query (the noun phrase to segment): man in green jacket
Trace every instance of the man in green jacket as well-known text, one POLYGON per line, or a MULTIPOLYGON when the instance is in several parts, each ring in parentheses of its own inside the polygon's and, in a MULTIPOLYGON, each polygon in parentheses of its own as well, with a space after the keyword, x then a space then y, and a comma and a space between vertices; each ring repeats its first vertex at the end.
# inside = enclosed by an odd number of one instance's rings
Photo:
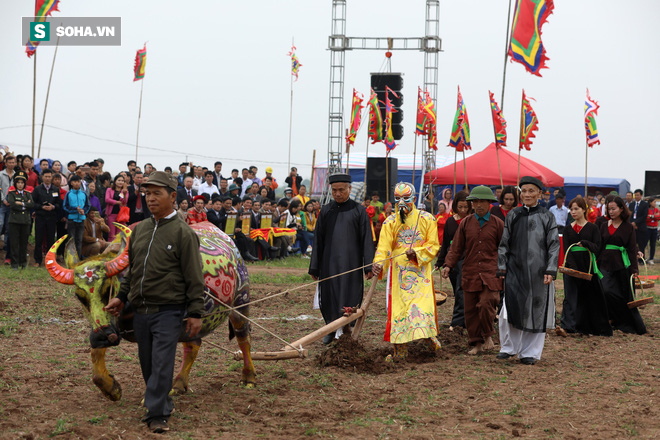
POLYGON ((147 206, 154 217, 143 221, 136 227, 129 241, 129 263, 128 272, 116 297, 110 300, 105 310, 117 317, 127 300, 135 311, 133 323, 142 372, 146 385, 144 404, 149 411, 143 420, 153 432, 161 433, 169 430, 168 419, 174 406, 169 395, 171 389, 177 343, 182 330, 184 314, 187 310, 186 332, 191 339, 201 330, 201 315, 204 311, 202 264, 197 235, 177 214, 173 207, 176 198, 177 178, 164 172, 155 171, 145 185, 147 206))

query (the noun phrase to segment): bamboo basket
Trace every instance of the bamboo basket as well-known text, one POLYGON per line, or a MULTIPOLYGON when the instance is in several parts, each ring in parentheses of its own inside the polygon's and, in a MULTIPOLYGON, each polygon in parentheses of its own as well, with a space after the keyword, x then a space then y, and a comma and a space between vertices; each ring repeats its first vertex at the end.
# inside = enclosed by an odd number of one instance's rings
POLYGON ((645 278, 643 281, 640 277, 636 277, 634 281, 635 283, 635 287, 644 289, 653 288, 654 286, 654 281, 650 281, 648 278, 648 267, 646 262, 643 258, 642 261, 644 262, 645 270, 645 278))
MULTIPOLYGON (((648 297, 645 297, 628 302, 627 305, 630 309, 642 307, 647 304, 650 304, 654 302, 654 300, 652 296, 648 297)), ((635 297, 633 286, 634 282, 632 281, 636 278, 640 278, 636 274, 632 274, 630 278, 631 291, 635 297)), ((643 288, 640 282, 641 295, 644 295, 643 288)))
POLYGON ((444 292, 440 290, 436 290, 435 293, 435 297, 436 305, 438 306, 443 304, 446 302, 448 295, 444 292))
POLYGON ((563 266, 559 267, 558 271, 566 275, 571 276, 577 278, 586 280, 591 281, 593 275, 592 273, 592 264, 591 251, 587 250, 590 256, 588 273, 581 272, 564 266, 566 262, 568 254, 571 248, 578 243, 575 243, 568 247, 565 253, 564 264, 563 266))

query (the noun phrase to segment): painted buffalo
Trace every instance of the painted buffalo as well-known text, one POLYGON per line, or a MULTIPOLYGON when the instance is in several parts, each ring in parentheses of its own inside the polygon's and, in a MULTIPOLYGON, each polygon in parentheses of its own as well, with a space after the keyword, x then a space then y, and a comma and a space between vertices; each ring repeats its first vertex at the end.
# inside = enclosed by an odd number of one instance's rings
MULTIPOLYGON (((72 239, 68 243, 65 254, 65 268, 56 263, 56 253, 66 236, 58 240, 49 251, 46 257, 46 266, 51 276, 58 282, 69 285, 75 285, 75 294, 83 305, 91 325, 90 343, 92 348, 93 381, 106 397, 114 401, 121 399, 121 386, 105 366, 105 352, 108 347, 118 345, 122 338, 135 343, 132 325, 133 311, 128 303, 117 319, 102 309, 120 288, 119 276, 128 266, 128 242, 131 232, 128 227, 115 223, 121 231, 121 245, 118 252, 106 254, 79 261, 72 239)), ((235 334, 244 359, 241 382, 248 387, 255 386, 256 376, 250 353, 249 322, 235 311, 228 311, 226 306, 234 307, 247 317, 249 297, 249 277, 244 263, 232 240, 222 231, 208 221, 190 226, 199 237, 202 260, 202 270, 206 284, 205 307, 206 311, 202 318, 202 331, 192 340, 185 333, 185 325, 179 340, 183 345, 183 360, 180 371, 173 382, 173 392, 187 392, 190 371, 201 345, 201 338, 215 330, 229 317, 230 340, 235 334)))

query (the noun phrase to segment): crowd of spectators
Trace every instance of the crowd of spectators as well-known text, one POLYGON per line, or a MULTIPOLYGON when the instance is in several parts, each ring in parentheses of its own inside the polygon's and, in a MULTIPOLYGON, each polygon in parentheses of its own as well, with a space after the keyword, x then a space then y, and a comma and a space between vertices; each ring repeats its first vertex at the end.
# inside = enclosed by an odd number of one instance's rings
MULTIPOLYGON (((15 155, 5 149, 0 166, 0 233, 4 241, 4 261, 14 268, 25 267, 28 261, 12 254, 12 240, 16 240, 16 253, 21 254, 28 237, 17 232, 25 227, 12 226, 20 213, 29 221, 29 230, 34 229, 35 244, 32 264, 37 268, 42 264, 44 255, 57 239, 67 234, 72 237, 79 259, 117 249, 110 245, 118 233, 115 223, 130 225, 151 216, 149 210, 143 185, 156 168, 148 162, 141 169, 134 160, 127 161, 126 169, 114 175, 104 168, 104 160, 100 158, 80 164, 75 161, 68 161, 65 168, 60 160, 40 159, 36 165, 30 155, 15 155), (29 196, 33 203, 26 207, 24 202, 9 204, 10 195, 29 196), (17 189, 15 181, 23 182, 17 189)), ((271 167, 266 167, 265 175, 259 176, 257 166, 232 170, 228 177, 222 174, 222 162, 216 161, 211 169, 188 162, 180 164, 177 170, 165 166, 164 171, 177 177, 178 187, 175 208, 182 220, 191 225, 203 221, 209 221, 232 237, 246 261, 280 258, 296 255, 307 259, 311 253, 317 216, 320 209, 319 202, 309 197, 295 166, 284 181, 284 187, 280 187, 271 167), (255 234, 251 231, 271 228, 275 233, 255 234), (249 228, 241 221, 249 215, 249 228), (267 224, 262 224, 262 218, 271 219, 267 224)))

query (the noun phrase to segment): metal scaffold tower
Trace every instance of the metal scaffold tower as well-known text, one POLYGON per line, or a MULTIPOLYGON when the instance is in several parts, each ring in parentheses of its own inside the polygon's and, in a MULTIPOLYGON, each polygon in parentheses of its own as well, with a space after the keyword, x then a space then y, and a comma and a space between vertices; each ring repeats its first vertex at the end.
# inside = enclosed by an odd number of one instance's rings
MULTIPOLYGON (((343 135, 343 118, 345 55, 346 51, 353 50, 411 50, 424 52, 424 87, 437 105, 438 59, 441 48, 441 40, 439 36, 439 0, 426 0, 425 37, 401 37, 397 38, 379 37, 346 37, 346 0, 333 0, 331 33, 329 37, 330 63, 329 110, 328 129, 328 173, 325 180, 321 197, 321 204, 327 203, 330 199, 328 176, 343 171, 342 154, 345 143, 343 135)), ((436 154, 435 150, 428 149, 428 140, 423 138, 423 171, 435 169, 436 159, 436 154)))

